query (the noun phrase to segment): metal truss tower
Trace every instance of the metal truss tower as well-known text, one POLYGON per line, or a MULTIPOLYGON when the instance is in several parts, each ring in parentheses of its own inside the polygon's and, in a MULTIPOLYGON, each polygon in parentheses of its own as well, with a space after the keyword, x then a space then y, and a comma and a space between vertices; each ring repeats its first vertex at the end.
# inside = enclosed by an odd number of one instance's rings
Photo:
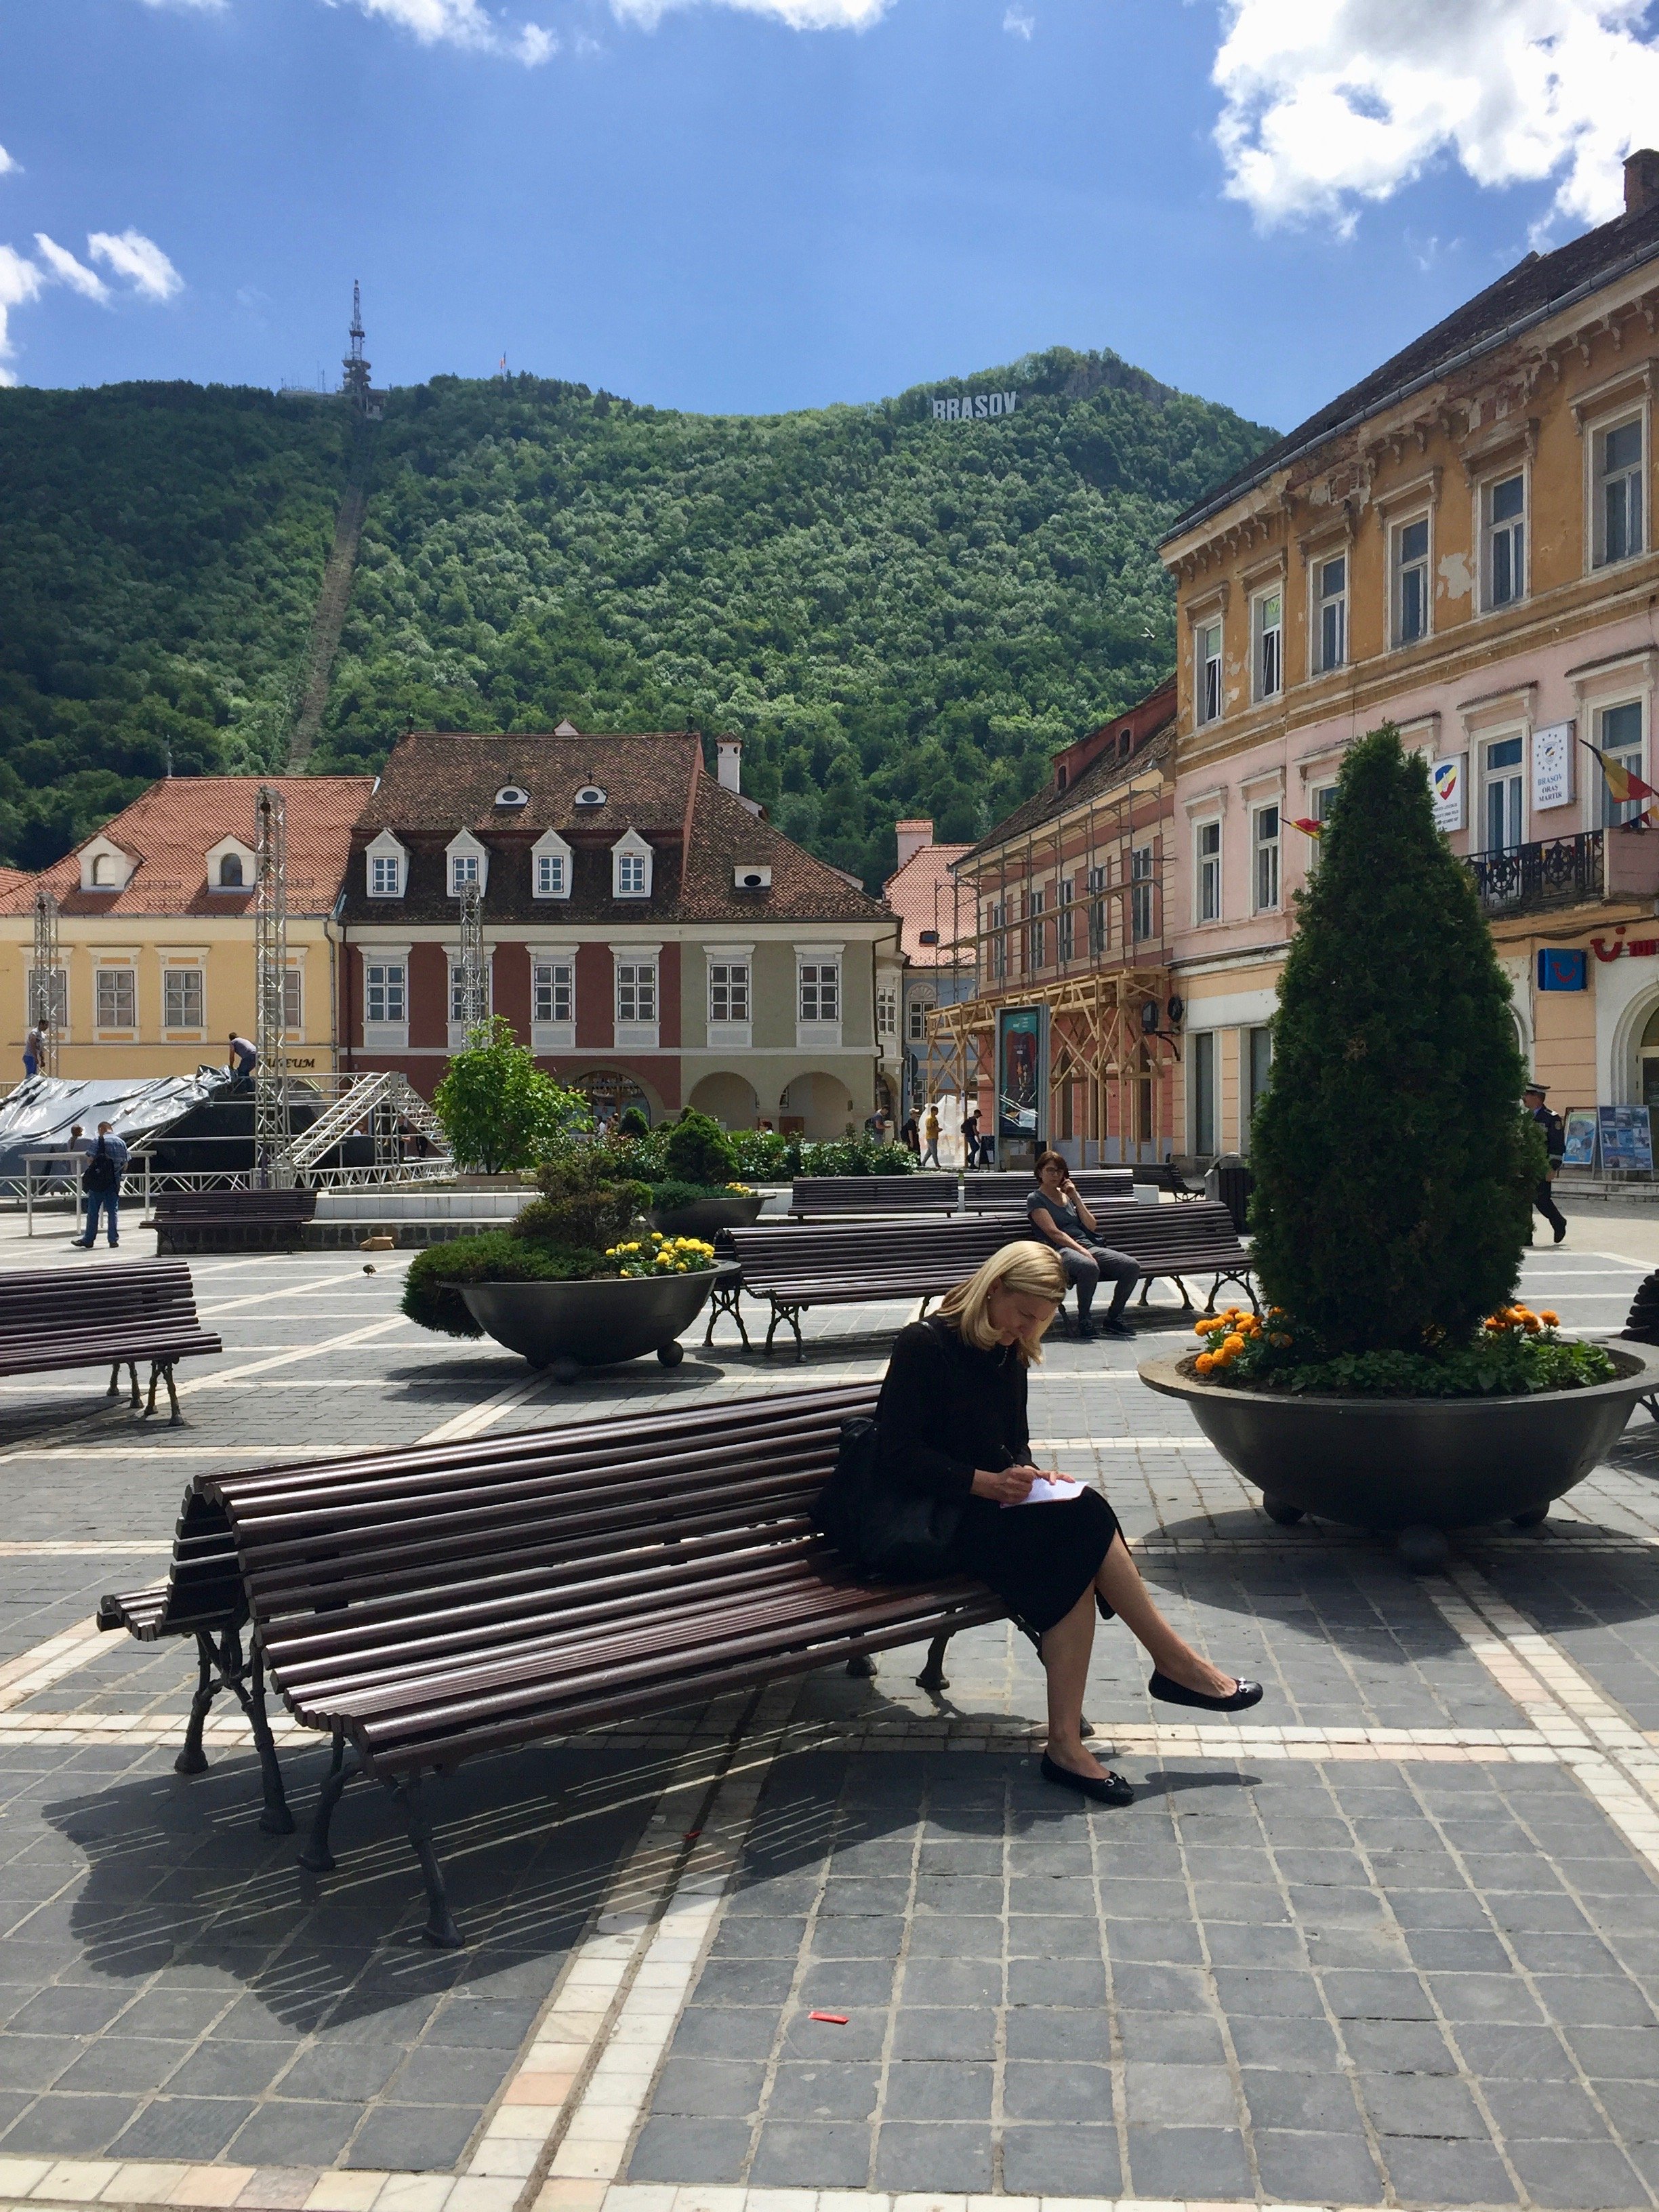
POLYGON ((488 1021, 489 1012, 488 977, 483 927, 482 895, 476 884, 465 888, 460 902, 461 945, 459 1004, 456 1013, 465 1036, 488 1021))
POLYGON ((278 1186, 291 1185, 285 1017, 288 898, 285 805, 282 792, 262 783, 257 799, 255 933, 257 1059, 254 1075, 254 1146, 256 1169, 278 1186))
POLYGON ((51 892, 42 888, 36 893, 33 918, 33 958, 29 981, 28 1004, 30 1024, 40 1029, 42 1045, 39 1072, 48 1076, 57 1075, 58 1034, 66 1011, 58 981, 61 973, 58 902, 51 892))
POLYGON ((352 321, 349 331, 349 349, 342 362, 343 373, 342 391, 351 398, 360 410, 367 413, 369 409, 371 392, 370 364, 363 356, 365 332, 362 321, 360 284, 355 279, 352 321))

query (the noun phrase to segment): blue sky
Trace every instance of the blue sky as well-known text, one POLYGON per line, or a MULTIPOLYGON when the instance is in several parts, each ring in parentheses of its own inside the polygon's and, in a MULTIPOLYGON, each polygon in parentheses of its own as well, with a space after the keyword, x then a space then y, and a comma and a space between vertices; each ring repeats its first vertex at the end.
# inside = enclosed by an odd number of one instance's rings
POLYGON ((1520 257, 1615 212, 1621 153, 1659 127, 1659 59, 1648 9, 1629 0, 11 0, 0 20, 0 296, 8 380, 55 386, 167 376, 268 385, 337 375, 354 276, 361 278, 377 383, 518 368, 575 379, 663 405, 744 412, 872 398, 1058 344, 1111 348, 1164 379, 1285 428, 1520 257))

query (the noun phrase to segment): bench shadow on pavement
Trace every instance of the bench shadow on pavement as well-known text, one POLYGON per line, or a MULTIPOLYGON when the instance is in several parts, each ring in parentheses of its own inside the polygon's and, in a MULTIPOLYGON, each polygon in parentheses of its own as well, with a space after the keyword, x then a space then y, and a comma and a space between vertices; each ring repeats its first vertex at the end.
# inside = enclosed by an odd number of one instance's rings
POLYGON ((453 1907, 469 1941, 461 1952, 438 1953, 424 1942, 425 1894, 396 1808, 385 1791, 364 1781, 349 1790, 334 1826, 337 1871, 318 1877, 296 1864, 326 1760, 322 1749, 283 1752, 298 1832, 273 1839, 258 1830, 259 1770, 252 1757, 218 1756, 207 1774, 191 1780, 161 1770, 45 1802, 45 1820, 86 1857, 88 1875, 69 1911, 68 1933, 92 1971, 114 1978, 199 1987, 227 1976, 298 2034, 396 2008, 416 1994, 542 1960, 548 1988, 633 1846, 666 1778, 665 1762, 649 1754, 560 1746, 472 1762, 437 1787, 434 1806, 453 1907))

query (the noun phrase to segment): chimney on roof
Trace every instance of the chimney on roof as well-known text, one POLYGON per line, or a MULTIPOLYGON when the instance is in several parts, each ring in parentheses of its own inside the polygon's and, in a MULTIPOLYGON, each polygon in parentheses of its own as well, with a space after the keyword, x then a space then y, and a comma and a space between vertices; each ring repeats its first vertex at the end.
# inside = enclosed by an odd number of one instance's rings
POLYGON ((1644 149, 1632 151, 1624 161, 1625 210, 1627 216, 1645 213, 1659 203, 1659 150, 1644 149))
POLYGON ((741 738, 727 736, 716 738, 717 779, 721 787, 740 796, 743 744, 741 738))
POLYGON ((934 841, 933 820, 925 818, 899 820, 896 826, 897 854, 897 867, 902 869, 917 852, 931 848, 934 841))

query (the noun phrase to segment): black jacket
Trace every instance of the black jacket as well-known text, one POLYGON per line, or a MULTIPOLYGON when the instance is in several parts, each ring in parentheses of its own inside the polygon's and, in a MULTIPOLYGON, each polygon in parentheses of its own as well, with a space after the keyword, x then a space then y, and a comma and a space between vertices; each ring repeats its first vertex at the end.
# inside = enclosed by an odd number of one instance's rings
POLYGON ((969 1494, 975 1468, 998 1469, 1029 1461, 1026 1367, 1016 1346, 975 1350, 950 1325, 936 1317, 905 1327, 896 1339, 877 1409, 878 1470, 884 1483, 913 1492, 958 1501, 969 1494))

